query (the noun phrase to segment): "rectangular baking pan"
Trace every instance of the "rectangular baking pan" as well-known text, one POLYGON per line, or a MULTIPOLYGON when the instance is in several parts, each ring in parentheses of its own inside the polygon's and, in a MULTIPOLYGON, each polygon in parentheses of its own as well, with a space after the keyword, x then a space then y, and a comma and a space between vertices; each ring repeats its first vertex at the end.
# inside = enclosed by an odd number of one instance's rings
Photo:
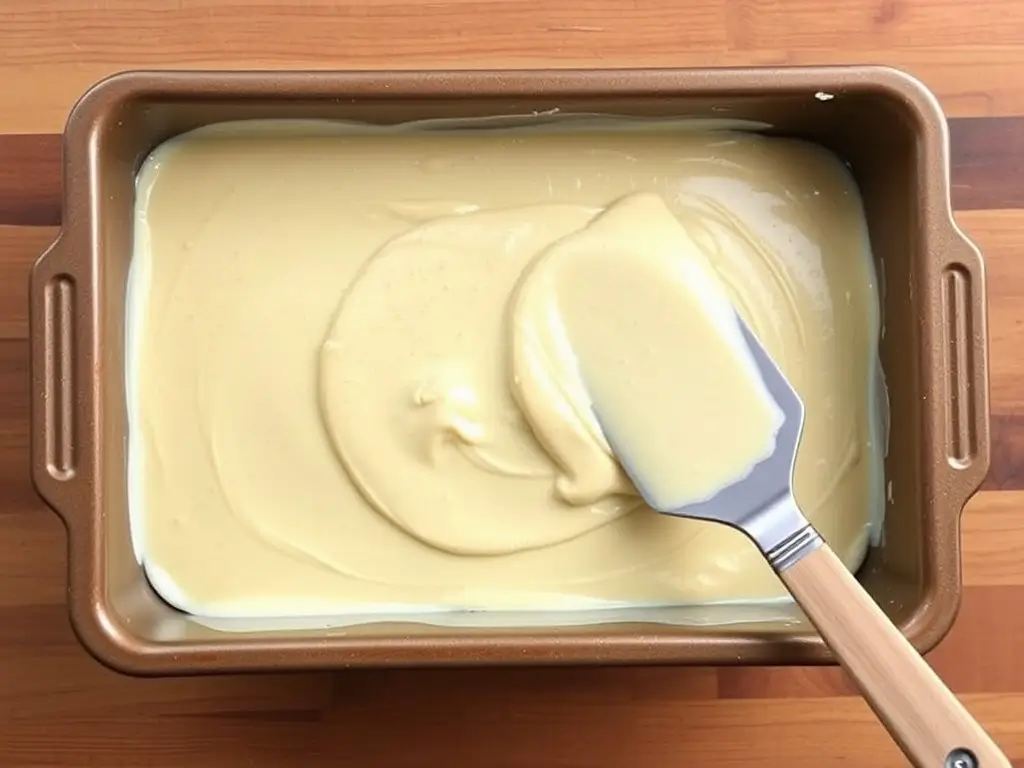
POLYGON ((327 118, 392 123, 424 118, 519 114, 548 110, 625 115, 723 117, 768 122, 776 133, 809 139, 832 149, 848 162, 862 191, 883 294, 882 362, 892 414, 886 462, 887 502, 883 545, 872 550, 857 577, 919 650, 931 649, 952 626, 961 593, 959 519, 964 503, 983 481, 989 462, 986 308, 982 257, 953 223, 950 209, 947 129, 938 102, 920 83, 899 71, 873 67, 726 70, 435 72, 133 72, 114 76, 93 87, 75 107, 64 131, 63 229, 54 245, 37 262, 31 276, 32 410, 32 474, 38 491, 63 519, 69 535, 69 612, 82 643, 104 663, 131 674, 164 674, 354 666, 612 663, 736 664, 806 664, 832 661, 824 645, 804 620, 692 627, 638 621, 555 627, 442 627, 421 623, 375 623, 332 629, 254 625, 225 632, 169 607, 151 589, 130 545, 126 494, 125 288, 132 247, 134 177, 147 153, 171 136, 209 123, 256 118, 327 118))

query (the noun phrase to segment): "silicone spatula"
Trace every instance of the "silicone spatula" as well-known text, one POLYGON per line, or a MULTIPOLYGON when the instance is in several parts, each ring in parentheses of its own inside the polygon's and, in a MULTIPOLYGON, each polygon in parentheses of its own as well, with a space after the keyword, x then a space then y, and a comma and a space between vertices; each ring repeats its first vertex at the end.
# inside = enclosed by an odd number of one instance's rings
MULTIPOLYGON (((624 435, 606 431, 607 440, 647 503, 657 511, 668 515, 720 522, 740 529, 753 540, 851 677, 886 728, 913 764, 922 768, 1009 768, 1011 762, 856 580, 801 512, 792 492, 793 471, 805 413, 801 399, 747 325, 737 316, 744 338, 766 386, 784 415, 772 455, 756 464, 747 476, 719 491, 708 500, 670 509, 642 478, 650 475, 635 463, 637 457, 622 452, 621 447, 637 443, 624 435)), ((594 403, 595 414, 601 423, 600 403, 594 403)), ((688 434, 687 425, 680 425, 679 434, 688 434)))

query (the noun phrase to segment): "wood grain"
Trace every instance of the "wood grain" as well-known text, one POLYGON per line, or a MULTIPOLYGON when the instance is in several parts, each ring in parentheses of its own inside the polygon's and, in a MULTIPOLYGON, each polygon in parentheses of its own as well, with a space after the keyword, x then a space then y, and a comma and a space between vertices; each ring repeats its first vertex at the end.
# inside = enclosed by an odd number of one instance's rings
POLYGON ((960 224, 986 253, 989 286, 994 460, 986 490, 971 502, 963 516, 964 596, 958 623, 929 660, 1014 759, 1024 767, 1024 666, 1020 662, 1024 620, 1024 276, 1024 19, 1024 0, 793 0, 785 4, 763 0, 560 0, 454 0, 450 2, 377 0, 38 0, 0 0, 0 416, 0 767, 25 766, 463 766, 582 768, 592 766, 901 766, 906 762, 840 670, 834 668, 545 670, 350 673, 149 680, 124 678, 95 663, 76 642, 65 611, 65 531, 34 494, 28 478, 26 277, 29 265, 54 237, 59 219, 59 133, 69 109, 82 90, 105 74, 136 67, 310 67, 314 68, 766 65, 822 63, 886 63, 907 69, 926 80, 951 118, 952 193, 960 224))
POLYGON ((59 224, 61 202, 60 135, 4 135, 0 134, 0 225, 46 226, 59 224))
POLYGON ((959 0, 800 0, 785 4, 755 0, 698 0, 681 4, 657 0, 559 0, 457 0, 453 2, 398 2, 394 0, 305 0, 295 3, 211 0, 0 0, 0 28, 5 31, 0 67, 5 93, 0 103, 0 122, 8 133, 57 133, 71 103, 89 84, 110 73, 130 67, 393 68, 451 67, 692 66, 888 63, 924 77, 952 116, 1024 115, 1024 93, 1015 84, 1024 61, 1024 15, 1017 0, 984 0, 977 13, 967 13, 959 0))
POLYGON ((1019 208, 1024 207, 1024 188, 1014 170, 1019 169, 1024 158, 1024 119, 985 119, 963 120, 952 119, 949 123, 952 170, 951 193, 954 207, 959 210, 1019 208))
POLYGON ((28 272, 32 264, 54 241, 59 231, 57 227, 17 227, 0 225, 0 308, 0 339, 24 339, 28 337, 28 272))

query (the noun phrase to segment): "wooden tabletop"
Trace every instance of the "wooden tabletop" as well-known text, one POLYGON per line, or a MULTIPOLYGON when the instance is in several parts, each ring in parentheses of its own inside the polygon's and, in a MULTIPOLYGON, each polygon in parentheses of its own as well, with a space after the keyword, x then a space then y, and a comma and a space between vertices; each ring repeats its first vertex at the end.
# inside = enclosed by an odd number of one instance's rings
POLYGON ((363 68, 760 65, 826 63, 887 63, 916 73, 936 92, 951 120, 954 200, 960 223, 985 252, 989 271, 993 468, 985 488, 968 507, 963 520, 965 589, 956 628, 929 659, 1020 766, 1024 766, 1024 0, 500 0, 308 0, 294 3, 239 0, 0 0, 0 766, 456 766, 581 768, 585 766, 898 766, 906 763, 837 668, 358 672, 154 680, 125 678, 97 664, 77 643, 66 616, 65 531, 33 492, 28 473, 28 362, 26 284, 29 265, 55 236, 60 222, 59 133, 72 102, 89 84, 116 70, 145 67, 363 68))

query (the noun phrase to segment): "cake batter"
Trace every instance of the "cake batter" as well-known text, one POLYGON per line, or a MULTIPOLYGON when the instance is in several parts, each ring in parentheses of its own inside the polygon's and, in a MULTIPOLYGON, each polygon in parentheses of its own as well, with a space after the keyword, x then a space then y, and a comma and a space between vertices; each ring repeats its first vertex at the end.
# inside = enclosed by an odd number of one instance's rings
MULTIPOLYGON (((607 270, 660 247, 650 233, 663 224, 702 261, 798 389, 808 410, 795 475, 796 495, 809 518, 851 569, 861 561, 882 505, 881 393, 875 391, 879 314, 874 272, 858 191, 842 162, 815 145, 739 132, 633 129, 626 120, 593 130, 418 130, 285 122, 216 126, 176 138, 155 150, 139 173, 135 253, 130 280, 129 354, 131 507, 136 549, 159 592, 184 610, 207 616, 286 616, 450 609, 543 609, 749 601, 784 596, 785 590, 744 535, 717 524, 663 517, 646 509, 607 447, 572 362, 572 341, 545 326, 544 259, 586 241, 595 226, 619 245, 607 270)), ((634 290, 573 311, 625 319, 641 310, 634 290)), ((741 451, 745 427, 738 409, 735 423, 721 425, 741 451)), ((566 285, 583 285, 585 269, 566 285)))

